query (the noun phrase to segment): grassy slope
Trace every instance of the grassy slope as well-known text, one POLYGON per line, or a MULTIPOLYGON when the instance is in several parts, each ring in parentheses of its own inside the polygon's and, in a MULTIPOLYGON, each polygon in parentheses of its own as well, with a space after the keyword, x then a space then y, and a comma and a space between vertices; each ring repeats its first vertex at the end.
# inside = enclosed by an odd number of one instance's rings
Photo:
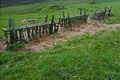
MULTIPOLYGON (((111 6, 113 7, 113 11, 112 13, 114 17, 109 21, 105 21, 105 23, 109 23, 120 22, 120 14, 119 14, 120 12, 119 7, 120 9, 119 3, 120 5, 120 1, 115 0, 114 1, 118 1, 117 2, 103 3, 93 4, 89 4, 90 0, 76 0, 74 2, 73 0, 67 1, 69 0, 65 1, 51 2, 33 4, 29 5, 20 6, 12 7, 0 8, 1 11, 0 16, 0 39, 3 39, 3 31, 2 33, 1 29, 4 28, 8 27, 8 19, 9 17, 14 19, 15 21, 15 26, 18 26, 30 24, 40 23, 40 22, 44 21, 44 18, 46 14, 49 14, 49 20, 51 19, 51 15, 54 14, 55 14, 56 18, 57 20, 57 18, 62 16, 62 13, 61 13, 63 10, 53 10, 49 9, 50 6, 55 5, 65 6, 68 9, 64 9, 64 10, 67 14, 68 10, 72 16, 73 15, 79 14, 79 10, 78 12, 77 8, 82 8, 87 9, 89 14, 91 15, 93 14, 95 10, 99 10, 105 8, 106 6, 111 7, 111 6), (21 23, 21 20, 27 18, 37 18, 38 20, 39 21, 32 23, 34 22, 30 23, 32 22, 25 23, 21 23), (37 11, 37 9, 39 9, 42 8, 42 11, 37 11)), ((97 1, 95 0, 91 0, 92 1, 97 1)), ((114 0, 112 0, 109 1, 113 1, 114 0)), ((102 0, 104 1, 106 0, 102 0)))
MULTIPOLYGON (((21 5, 30 4, 44 2, 49 2, 62 1, 66 1, 64 0, 1 0, 1 7, 10 6, 21 5)), ((102 1, 106 2, 111 1, 109 2, 113 1, 111 2, 116 1, 118 0, 74 0, 77 1, 84 2, 97 1, 102 1)), ((66 0, 69 1, 73 1, 71 0, 66 0)))
POLYGON ((4 54, 0 53, 0 79, 7 80, 105 80, 109 77, 113 79, 111 80, 119 80, 120 78, 120 35, 120 27, 115 30, 105 30, 99 31, 97 35, 92 35, 88 33, 87 33, 82 36, 77 36, 68 41, 64 43, 55 45, 52 49, 46 50, 42 52, 32 52, 16 53, 12 53, 4 54))

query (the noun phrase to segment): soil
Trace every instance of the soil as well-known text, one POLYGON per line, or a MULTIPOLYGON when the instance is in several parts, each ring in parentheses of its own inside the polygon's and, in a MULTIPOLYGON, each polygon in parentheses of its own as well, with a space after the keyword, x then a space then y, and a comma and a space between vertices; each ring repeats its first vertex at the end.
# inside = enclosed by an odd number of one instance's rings
MULTIPOLYGON (((83 24, 76 24, 78 25, 74 24, 72 26, 72 32, 69 28, 69 30, 62 28, 60 28, 59 32, 56 34, 51 35, 43 37, 42 37, 39 39, 32 41, 30 41, 26 43, 24 48, 20 50, 20 52, 23 51, 37 51, 37 52, 47 49, 45 48, 50 48, 54 45, 58 43, 61 43, 71 39, 73 36, 77 35, 81 35, 85 33, 86 32, 91 32, 93 34, 97 33, 95 32, 99 30, 111 28, 114 29, 119 26, 120 26, 120 24, 101 24, 99 21, 93 20, 89 17, 88 20, 88 22, 83 24)), ((4 47, 1 48, 1 45, 0 48, 1 49, 3 49, 4 47)))
POLYGON ((34 18, 31 19, 25 19, 21 20, 22 23, 31 22, 36 22, 38 20, 34 18))

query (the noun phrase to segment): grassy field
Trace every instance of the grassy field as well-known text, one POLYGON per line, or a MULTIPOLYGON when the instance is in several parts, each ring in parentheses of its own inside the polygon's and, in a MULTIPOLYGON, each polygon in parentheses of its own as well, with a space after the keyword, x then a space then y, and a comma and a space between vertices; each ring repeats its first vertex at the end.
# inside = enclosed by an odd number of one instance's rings
POLYGON ((10 7, 0 8, 0 40, 3 40, 3 33, 1 29, 3 28, 7 28, 8 26, 8 18, 13 18, 15 21, 15 26, 19 26, 23 25, 39 23, 43 22, 46 14, 50 15, 49 16, 49 20, 51 19, 51 15, 54 14, 56 18, 57 21, 59 17, 62 17, 62 11, 65 11, 65 13, 70 12, 70 15, 74 15, 79 14, 79 12, 78 8, 80 8, 87 9, 87 13, 91 15, 89 16, 92 16, 95 10, 99 10, 104 9, 107 5, 107 7, 111 7, 112 5, 113 9, 112 15, 113 17, 109 20, 103 22, 106 23, 116 23, 120 22, 120 9, 119 11, 120 5, 119 7, 120 1, 118 0, 110 0, 108 1, 110 2, 106 2, 109 0, 84 0, 85 1, 81 0, 74 0, 76 1, 70 0, 65 1, 61 0, 63 1, 52 2, 40 3, 28 5, 17 6, 15 7, 10 7), (31 22, 23 23, 20 21, 24 19, 29 19, 27 18, 34 18, 39 19, 35 22, 31 22), (57 10, 53 9, 48 9, 52 6, 63 6, 67 9, 61 9, 57 10), (94 4, 89 4, 93 1, 99 2, 94 4))
MULTIPOLYGON (((120 78, 120 27, 116 28, 118 29, 112 30, 110 29, 106 30, 102 30, 93 35, 89 33, 85 33, 85 34, 81 36, 79 35, 74 37, 70 40, 53 46, 51 49, 47 49, 41 52, 8 52, 4 53, 0 51, 0 80, 119 80, 120 78)), ((62 11, 65 11, 65 13, 70 12, 70 15, 74 15, 79 14, 79 12, 78 8, 88 9, 87 10, 87 12, 91 17, 95 10, 99 10, 103 9, 107 6, 109 7, 113 6, 112 17, 108 20, 102 21, 102 23, 112 24, 113 23, 120 23, 120 1, 118 0, 73 0, 68 0, 64 1, 60 0, 62 1, 53 2, 39 3, 35 4, 18 6, 14 7, 10 7, 0 8, 0 40, 3 40, 3 33, 1 30, 2 28, 6 28, 8 27, 8 23, 7 21, 9 17, 14 19, 15 21, 15 26, 19 26, 23 25, 39 23, 43 22, 46 14, 50 15, 49 16, 49 20, 51 19, 51 15, 54 14, 56 18, 56 20, 60 17, 62 17, 62 11), (26 19, 28 18, 35 18, 39 20, 36 22, 32 22, 22 23, 21 20, 26 19), (57 10, 53 9, 48 9, 52 6, 63 6, 67 9, 61 9, 57 10), (93 1, 97 1, 99 3, 92 4, 90 3, 93 1)))
POLYGON ((93 35, 92 35, 89 33, 85 33, 84 35, 80 36, 76 36, 74 37, 70 40, 64 43, 58 44, 53 47, 53 48, 40 52, 31 52, 13 53, 13 52, 5 54, 1 53, 0 54, 0 79, 3 80, 119 80, 120 78, 120 27, 119 27, 115 30, 106 30, 98 31, 97 34, 93 35))

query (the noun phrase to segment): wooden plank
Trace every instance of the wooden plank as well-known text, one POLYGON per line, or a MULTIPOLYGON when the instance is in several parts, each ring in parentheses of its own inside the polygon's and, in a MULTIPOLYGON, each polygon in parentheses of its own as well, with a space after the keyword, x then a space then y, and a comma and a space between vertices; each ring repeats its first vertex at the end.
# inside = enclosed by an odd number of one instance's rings
POLYGON ((2 28, 2 31, 8 32, 9 30, 10 29, 2 28))

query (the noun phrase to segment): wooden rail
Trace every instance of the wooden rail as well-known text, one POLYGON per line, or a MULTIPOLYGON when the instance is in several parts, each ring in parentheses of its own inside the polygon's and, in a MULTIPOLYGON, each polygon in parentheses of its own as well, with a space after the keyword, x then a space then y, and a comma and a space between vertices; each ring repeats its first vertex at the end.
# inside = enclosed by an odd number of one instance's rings
POLYGON ((72 24, 76 23, 77 22, 87 22, 87 19, 89 15, 86 14, 86 10, 85 9, 83 16, 82 13, 82 9, 80 9, 80 13, 79 15, 71 16, 70 15, 68 11, 68 16, 66 17, 64 12, 62 12, 63 16, 62 18, 59 18, 59 21, 55 21, 55 17, 56 16, 52 15, 52 18, 50 22, 46 22, 48 21, 48 14, 46 15, 45 20, 45 21, 40 24, 35 24, 23 26, 17 27, 15 27, 14 22, 14 20, 9 18, 8 21, 9 27, 8 29, 4 28, 1 30, 4 31, 5 38, 6 42, 6 44, 11 44, 15 43, 19 41, 28 41, 37 39, 43 36, 45 36, 55 33, 53 32, 58 32, 60 26, 61 27, 65 27, 69 26, 69 29, 70 27, 72 31, 72 24))
POLYGON ((111 8, 107 8, 107 6, 105 9, 100 11, 100 12, 95 11, 92 17, 93 19, 98 20, 104 19, 107 15, 107 17, 111 16, 112 6, 111 8))

